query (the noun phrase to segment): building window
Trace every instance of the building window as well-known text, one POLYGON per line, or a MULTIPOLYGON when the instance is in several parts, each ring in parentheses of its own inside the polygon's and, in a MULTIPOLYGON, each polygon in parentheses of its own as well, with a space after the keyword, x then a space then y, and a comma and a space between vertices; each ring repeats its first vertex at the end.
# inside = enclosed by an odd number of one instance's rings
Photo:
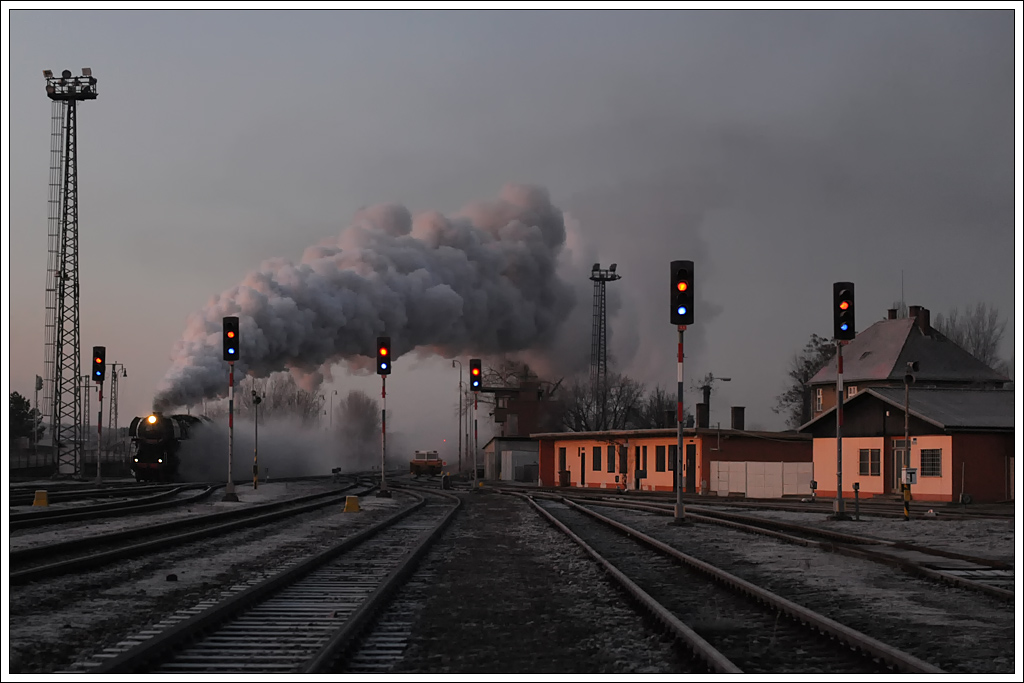
POLYGON ((853 397, 857 394, 858 390, 859 389, 855 386, 849 386, 847 390, 847 397, 848 399, 853 397))
POLYGON ((593 446, 593 471, 600 471, 602 466, 602 446, 593 446))
POLYGON ((665 445, 656 445, 655 449, 656 455, 656 472, 662 472, 666 471, 666 465, 665 461, 666 449, 665 445))
POLYGON ((817 388, 815 394, 815 412, 822 412, 823 400, 823 391, 821 388, 817 388))
POLYGON ((559 471, 566 471, 566 447, 559 447, 559 471))
POLYGON ((615 445, 610 445, 607 449, 607 472, 611 473, 615 472, 615 445))
POLYGON ((645 444, 642 448, 642 465, 643 465, 642 469, 646 472, 648 464, 647 453, 648 448, 645 444))
POLYGON ((676 463, 678 456, 678 449, 677 445, 670 445, 668 448, 668 471, 675 471, 676 467, 676 463))
POLYGON ((860 463, 859 474, 862 476, 880 476, 880 449, 859 449, 860 463))
POLYGON ((921 476, 941 477, 941 449, 921 449, 921 476))

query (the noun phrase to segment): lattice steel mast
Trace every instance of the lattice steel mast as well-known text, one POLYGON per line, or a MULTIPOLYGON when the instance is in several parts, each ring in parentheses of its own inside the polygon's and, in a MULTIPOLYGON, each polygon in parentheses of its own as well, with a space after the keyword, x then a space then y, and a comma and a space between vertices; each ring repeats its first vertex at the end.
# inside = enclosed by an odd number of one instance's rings
POLYGON ((592 381, 603 384, 606 379, 607 369, 607 317, 606 294, 606 282, 622 279, 616 272, 617 264, 613 263, 608 270, 602 270, 599 263, 594 263, 590 278, 594 283, 594 294, 591 357, 590 374, 592 381))
POLYGON ((46 295, 47 307, 46 351, 49 361, 46 365, 49 404, 54 463, 57 473, 80 474, 82 415, 80 401, 80 358, 78 225, 77 120, 77 102, 97 98, 96 79, 92 77, 91 69, 85 68, 81 77, 73 77, 69 70, 64 70, 59 78, 44 69, 47 96, 53 101, 52 111, 48 276, 46 295), (58 134, 57 125, 58 119, 61 127, 58 134))

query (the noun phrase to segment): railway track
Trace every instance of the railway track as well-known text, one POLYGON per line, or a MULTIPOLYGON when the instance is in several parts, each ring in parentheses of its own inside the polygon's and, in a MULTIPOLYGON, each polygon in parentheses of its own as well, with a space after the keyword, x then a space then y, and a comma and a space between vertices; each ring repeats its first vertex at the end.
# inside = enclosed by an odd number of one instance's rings
POLYGON ((546 519, 577 542, 618 583, 664 625, 710 671, 726 673, 868 673, 901 672, 940 673, 940 669, 677 550, 638 531, 569 500, 536 499, 518 494, 526 498, 546 519))
MULTIPOLYGON (((126 498, 151 496, 186 486, 186 484, 141 485, 133 483, 127 484, 105 486, 101 488, 84 488, 88 485, 53 488, 49 485, 39 485, 30 489, 22 488, 16 490, 12 488, 9 492, 10 496, 8 505, 12 507, 29 507, 33 505, 35 498, 35 490, 46 490, 49 504, 64 503, 102 498, 126 498)), ((40 510, 33 510, 30 514, 39 514, 40 510)))
MULTIPOLYGON (((736 497, 721 497, 687 493, 683 495, 684 505, 730 507, 755 510, 769 510, 828 515, 833 512, 833 499, 816 499, 809 496, 802 499, 781 499, 765 500, 736 497)), ((950 503, 916 501, 911 503, 911 519, 953 520, 970 519, 1013 519, 1016 513, 1013 504, 973 504, 966 506, 950 503), (938 514, 933 518, 925 516, 929 508, 938 514)), ((530 492, 572 496, 584 496, 603 499, 625 501, 641 501, 654 505, 674 505, 676 497, 674 493, 664 492, 642 492, 632 491, 625 493, 613 489, 549 487, 530 488, 530 492)), ((860 515, 872 517, 904 518, 903 501, 871 498, 866 498, 859 501, 860 515)), ((489 482, 488 486, 508 491, 523 491, 522 487, 507 487, 499 483, 489 482)), ((853 515, 855 506, 854 500, 845 498, 846 513, 853 515)))
MULTIPOLYGON (((716 524, 744 532, 766 535, 784 542, 815 547, 825 551, 864 559, 894 567, 923 578, 986 594, 1010 604, 1015 601, 1015 573, 1013 565, 995 560, 956 553, 906 542, 878 539, 760 517, 720 511, 693 505, 686 507, 688 520, 696 522, 716 524)), ((617 507, 644 511, 667 516, 675 515, 673 506, 591 499, 582 501, 590 505, 617 507)))
POLYGON ((136 514, 144 514, 202 501, 223 485, 213 485, 201 489, 196 493, 180 497, 180 495, 188 492, 192 487, 180 486, 142 498, 136 498, 115 502, 67 508, 47 508, 36 511, 9 514, 9 529, 15 530, 69 522, 90 521, 107 517, 113 517, 136 514))
MULTIPOLYGON (((122 531, 95 535, 54 543, 33 546, 9 553, 10 585, 18 585, 66 574, 80 573, 114 562, 158 552, 207 538, 276 521, 342 502, 356 485, 352 484, 344 488, 281 501, 152 525, 145 525, 122 531)), ((373 489, 375 485, 370 485, 356 495, 362 495, 373 489)))
MULTIPOLYGON (((358 641, 399 586, 413 574, 420 559, 444 530, 461 503, 457 497, 441 492, 424 495, 410 492, 398 494, 413 498, 413 505, 311 557, 291 562, 275 575, 232 589, 221 599, 183 611, 73 669, 103 674, 124 673, 253 673, 324 672, 336 670, 356 651, 358 641)), ((385 641, 372 638, 363 642, 362 651, 385 648, 385 641)))

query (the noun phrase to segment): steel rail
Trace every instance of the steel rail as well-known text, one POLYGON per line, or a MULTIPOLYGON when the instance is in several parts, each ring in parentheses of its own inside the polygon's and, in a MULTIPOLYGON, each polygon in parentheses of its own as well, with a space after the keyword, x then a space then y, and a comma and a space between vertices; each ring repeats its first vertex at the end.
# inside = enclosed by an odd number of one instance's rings
MULTIPOLYGON (((181 649, 200 635, 212 633, 223 625, 269 599, 275 594, 300 582, 314 572, 426 506, 426 501, 422 496, 411 494, 418 501, 375 524, 344 539, 333 547, 300 561, 278 573, 227 598, 186 619, 179 622, 114 656, 89 671, 102 674, 121 673, 144 673, 154 669, 172 652, 181 649)), ((327 644, 316 650, 312 658, 305 660, 303 665, 308 669, 328 664, 340 650, 344 649, 349 641, 338 637, 331 637, 327 644)), ((352 613, 365 625, 372 613, 368 608, 352 613)), ((385 599, 384 591, 378 591, 376 599, 379 603, 385 599)), ((353 637, 360 631, 357 627, 347 632, 347 637, 353 637)), ((397 573, 393 571, 388 575, 397 579, 397 573)), ((451 510, 444 519, 450 519, 451 510)))
POLYGON ((869 636, 837 622, 721 569, 678 550, 633 528, 602 515, 570 500, 564 499, 565 504, 659 551, 675 560, 759 601, 793 618, 837 639, 851 647, 859 649, 904 672, 915 673, 943 673, 941 669, 879 641, 869 636))
POLYGON ((581 538, 537 503, 528 495, 516 492, 512 494, 525 500, 550 523, 565 534, 578 545, 596 562, 636 601, 668 629, 678 641, 688 649, 714 673, 743 673, 739 668, 688 626, 681 621, 601 555, 581 538))
MULTIPOLYGON (((214 536, 249 527, 257 526, 308 512, 337 503, 344 500, 344 491, 332 491, 274 505, 275 511, 266 512, 267 508, 262 506, 256 510, 265 512, 185 533, 143 542, 138 544, 90 554, 80 557, 10 572, 9 579, 11 585, 18 585, 37 580, 93 568, 114 562, 164 550, 214 536), (298 507, 277 509, 316 498, 311 502, 306 502, 298 507)), ((68 545, 81 546, 80 540, 26 549, 18 552, 23 556, 30 553, 32 558, 46 554, 45 548, 68 545)), ((151 531, 157 527, 130 530, 132 539, 140 535, 152 535, 151 531)), ((223 515, 205 515, 203 521, 208 525, 214 518, 223 519, 223 515)), ((123 536, 120 532, 99 537, 107 540, 123 536)), ((246 510, 228 512, 233 518, 238 516, 237 512, 251 512, 246 510)), ((177 524, 171 521, 158 527, 165 528, 177 524)), ((15 564, 12 552, 11 565, 15 564)), ((178 526, 186 526, 183 522, 178 526)))

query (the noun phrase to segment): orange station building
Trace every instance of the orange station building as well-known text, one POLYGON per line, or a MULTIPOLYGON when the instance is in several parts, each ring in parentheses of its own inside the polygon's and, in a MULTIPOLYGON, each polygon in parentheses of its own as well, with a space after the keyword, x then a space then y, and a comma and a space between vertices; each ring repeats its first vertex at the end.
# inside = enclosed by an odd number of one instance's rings
MULTIPOLYGON (((700 427, 684 429, 684 491, 724 496, 733 495, 772 499, 784 495, 811 495, 810 482, 813 477, 813 453, 811 435, 792 432, 768 432, 700 427)), ((649 491, 674 491, 678 436, 675 428, 657 429, 546 433, 532 434, 539 447, 538 485, 556 486, 649 491)))

